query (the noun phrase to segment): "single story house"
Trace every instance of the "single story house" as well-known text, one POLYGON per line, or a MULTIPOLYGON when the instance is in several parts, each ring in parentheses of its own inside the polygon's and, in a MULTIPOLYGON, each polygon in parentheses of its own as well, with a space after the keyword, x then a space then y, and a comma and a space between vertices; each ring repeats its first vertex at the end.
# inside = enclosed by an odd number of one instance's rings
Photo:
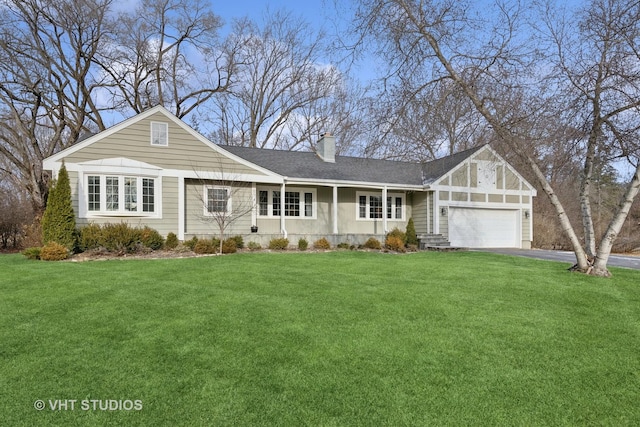
POLYGON ((373 236, 380 239, 393 228, 405 229, 409 218, 413 218, 417 232, 425 241, 436 236, 454 246, 530 248, 532 239, 532 199, 537 192, 522 176, 487 144, 427 163, 417 163, 337 156, 335 152, 335 137, 325 134, 318 143, 316 152, 294 152, 216 145, 159 105, 86 139, 44 160, 44 168, 56 176, 63 162, 69 172, 73 203, 78 225, 91 223, 126 222, 133 226, 150 226, 164 235, 174 231, 180 239, 218 235, 220 222, 225 223, 227 236, 242 235, 246 240, 266 244, 274 237, 287 237, 293 245, 302 237, 312 242, 324 236, 333 243, 361 243, 373 236))

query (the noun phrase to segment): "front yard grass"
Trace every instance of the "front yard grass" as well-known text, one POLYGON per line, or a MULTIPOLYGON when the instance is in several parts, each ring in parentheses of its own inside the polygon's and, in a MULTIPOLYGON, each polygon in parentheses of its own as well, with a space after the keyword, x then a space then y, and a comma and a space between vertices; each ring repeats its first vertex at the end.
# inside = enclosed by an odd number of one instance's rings
POLYGON ((0 255, 0 425, 151 425, 155 426, 264 425, 528 425, 639 425, 640 417, 640 272, 615 268, 612 280, 568 273, 564 264, 475 252, 396 255, 358 252, 330 252, 326 253, 241 254, 206 258, 53 263, 29 261, 18 255, 0 255), (81 400, 141 400, 142 410, 84 410, 81 400), (51 410, 57 399, 77 400, 74 410, 51 410), (33 406, 40 399, 47 407, 39 411, 33 406))

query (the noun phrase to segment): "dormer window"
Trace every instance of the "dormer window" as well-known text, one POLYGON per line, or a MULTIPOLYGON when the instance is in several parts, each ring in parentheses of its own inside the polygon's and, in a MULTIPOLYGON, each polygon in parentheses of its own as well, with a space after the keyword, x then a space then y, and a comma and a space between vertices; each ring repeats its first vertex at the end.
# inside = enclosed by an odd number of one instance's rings
POLYGON ((160 122, 151 122, 151 145, 156 146, 168 146, 168 124, 160 122))

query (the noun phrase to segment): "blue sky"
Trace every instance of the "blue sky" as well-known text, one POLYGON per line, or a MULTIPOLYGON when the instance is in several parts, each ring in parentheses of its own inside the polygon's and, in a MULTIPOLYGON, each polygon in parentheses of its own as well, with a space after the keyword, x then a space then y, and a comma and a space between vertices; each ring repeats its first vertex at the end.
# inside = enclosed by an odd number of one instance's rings
POLYGON ((220 16, 227 22, 234 18, 240 17, 248 15, 253 18, 259 18, 268 6, 272 10, 285 9, 300 15, 316 27, 322 25, 324 18, 333 13, 333 2, 325 0, 276 0, 270 1, 248 0, 211 0, 213 11, 220 16))

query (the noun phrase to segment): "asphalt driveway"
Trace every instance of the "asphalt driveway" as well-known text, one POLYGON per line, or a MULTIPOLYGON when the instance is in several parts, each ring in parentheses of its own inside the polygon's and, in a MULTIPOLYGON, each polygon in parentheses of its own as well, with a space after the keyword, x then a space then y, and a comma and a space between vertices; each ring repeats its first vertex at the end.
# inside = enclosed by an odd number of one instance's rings
MULTIPOLYGON (((499 248, 484 248, 482 249, 473 249, 475 250, 510 255, 527 257, 548 260, 570 263, 569 267, 575 263, 575 256, 573 252, 565 251, 546 250, 536 249, 527 250, 523 249, 499 248)), ((610 266, 620 267, 640 270, 640 256, 616 255, 611 255, 607 264, 610 266)))

